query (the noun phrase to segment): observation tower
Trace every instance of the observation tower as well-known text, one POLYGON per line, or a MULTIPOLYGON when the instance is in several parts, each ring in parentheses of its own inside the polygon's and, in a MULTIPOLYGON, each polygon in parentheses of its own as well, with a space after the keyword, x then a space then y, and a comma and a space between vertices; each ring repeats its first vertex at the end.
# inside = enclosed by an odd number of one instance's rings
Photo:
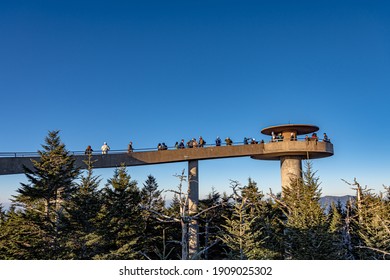
POLYGON ((288 187, 290 184, 291 179, 302 178, 302 160, 307 159, 314 159, 332 156, 333 154, 333 144, 327 139, 321 139, 315 134, 320 128, 314 125, 298 124, 286 124, 282 125, 267 127, 261 130, 261 133, 272 137, 269 143, 264 144, 264 148, 263 153, 250 156, 254 159, 265 160, 280 160, 281 182, 282 190, 288 187))
MULTIPOLYGON (((135 166, 181 162, 188 162, 188 169, 189 195, 188 200, 190 216, 194 216, 198 213, 199 195, 199 169, 198 161, 226 158, 243 157, 249 157, 259 160, 280 160, 282 191, 289 187, 291 179, 302 178, 302 160, 328 157, 333 155, 333 144, 326 139, 312 138, 312 134, 319 130, 318 126, 301 124, 286 124, 264 128, 261 133, 272 137, 270 141, 252 144, 234 143, 234 145, 227 145, 218 146, 210 144, 203 147, 178 149, 174 148, 165 150, 147 149, 136 149, 130 152, 126 150, 113 150, 106 154, 95 152, 91 153, 95 168, 112 168, 124 164, 128 166, 135 166), (305 139, 302 135, 307 135, 309 139, 305 139)), ((0 154, 0 175, 25 173, 24 167, 34 168, 34 161, 40 161, 40 153, 26 153, 8 152, 0 154)), ((188 250, 190 258, 197 255, 199 251, 199 231, 197 219, 192 219, 188 228, 188 250)), ((84 161, 88 158, 84 151, 69 152, 74 156, 76 166, 82 169, 88 168, 84 161)))

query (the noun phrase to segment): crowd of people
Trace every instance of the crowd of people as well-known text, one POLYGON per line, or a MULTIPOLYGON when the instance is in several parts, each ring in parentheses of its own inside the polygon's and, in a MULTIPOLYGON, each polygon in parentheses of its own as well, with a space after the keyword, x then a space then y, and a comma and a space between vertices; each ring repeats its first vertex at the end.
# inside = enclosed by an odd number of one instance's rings
MULTIPOLYGON (((201 148, 206 146, 206 142, 201 135, 197 141, 195 138, 193 138, 186 142, 183 138, 180 142, 176 142, 174 146, 175 149, 196 148, 201 148)), ((257 142, 255 138, 245 137, 242 143, 245 145, 252 144, 263 144, 265 140, 258 141, 257 142)), ((284 137, 282 133, 278 133, 277 135, 272 131, 270 142, 279 142, 284 140, 284 137)), ((310 138, 307 134, 305 137, 305 141, 314 141, 318 142, 319 139, 316 133, 313 133, 310 138)), ((110 149, 106 141, 104 142, 101 148, 101 152, 103 155, 107 154, 110 149)), ((168 150, 168 146, 163 142, 162 143, 158 143, 157 148, 158 151, 163 150, 168 150)), ((225 137, 225 145, 229 146, 233 145, 233 140, 229 137, 225 137)), ((130 153, 134 152, 133 146, 133 142, 129 141, 127 152, 130 153)), ((92 146, 88 145, 85 151, 85 155, 90 155, 93 151, 92 146)), ((222 146, 222 141, 219 136, 215 140, 215 146, 222 146)), ((289 141, 297 141, 297 135, 291 132, 289 141)), ((330 140, 326 133, 324 133, 322 141, 330 143, 330 140)))
MULTIPOLYGON (((319 140, 319 139, 316 133, 312 133, 311 137, 310 138, 307 134, 305 137, 305 141, 313 141, 318 142, 319 140)), ((323 138, 322 140, 323 142, 327 142, 330 143, 330 140, 326 133, 323 134, 323 138)))

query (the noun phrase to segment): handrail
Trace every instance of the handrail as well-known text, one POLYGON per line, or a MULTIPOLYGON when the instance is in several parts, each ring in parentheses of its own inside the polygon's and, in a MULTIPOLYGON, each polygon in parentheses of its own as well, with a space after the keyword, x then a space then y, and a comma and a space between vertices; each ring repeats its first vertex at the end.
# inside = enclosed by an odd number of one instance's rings
MULTIPOLYGON (((0 152, 0 158, 23 158, 27 157, 29 158, 34 157, 38 157, 40 156, 39 152, 0 152)), ((303 142, 308 140, 304 138, 296 138, 296 140, 284 139, 275 139, 275 141, 270 140, 269 142, 263 142, 257 141, 256 145, 257 144, 278 143, 282 142, 299 141, 303 142)), ((154 148, 134 148, 132 152, 139 152, 158 151, 158 147, 154 148)), ((127 149, 125 150, 111 150, 107 153, 112 154, 121 154, 128 153, 127 149)), ((233 146, 242 145, 254 145, 250 142, 252 138, 249 138, 247 144, 244 144, 244 142, 233 142, 232 144, 233 146)), ((74 155, 85 155, 85 151, 68 151, 69 154, 74 155)), ((99 150, 91 152, 92 155, 100 155, 103 153, 99 150)), ((216 147, 216 144, 205 144, 203 147, 216 147)), ((169 146, 166 150, 177 150, 176 146, 169 146)), ((330 140, 326 141, 323 139, 318 138, 317 142, 318 141, 326 142, 330 143, 330 140)), ((225 143, 221 143, 221 146, 230 146, 225 143)), ((308 142, 314 142, 314 140, 310 137, 308 142)), ((184 147, 184 149, 190 149, 189 147, 184 147)), ((192 149, 203 148, 201 147, 197 147, 192 149)))

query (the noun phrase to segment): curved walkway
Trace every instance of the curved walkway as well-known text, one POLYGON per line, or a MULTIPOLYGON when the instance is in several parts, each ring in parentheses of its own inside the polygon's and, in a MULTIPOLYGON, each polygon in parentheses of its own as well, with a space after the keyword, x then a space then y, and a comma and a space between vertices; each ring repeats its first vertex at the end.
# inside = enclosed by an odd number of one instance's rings
MULTIPOLYGON (((281 141, 279 142, 274 142, 244 145, 240 143, 230 146, 217 146, 210 145, 200 148, 171 149, 166 150, 148 149, 140 149, 130 153, 124 150, 111 150, 108 154, 104 155, 98 152, 93 152, 94 168, 111 168, 116 167, 123 163, 128 166, 132 166, 181 162, 195 160, 204 160, 235 157, 244 157, 249 156, 254 159, 269 160, 278 160, 281 156, 290 155, 299 156, 303 158, 317 158, 333 156, 333 144, 328 142, 304 141, 281 141)), ((0 160, 0 175, 13 174, 20 174, 24 172, 23 165, 30 168, 33 167, 31 160, 40 160, 38 153, 1 153, 0 160)), ((86 166, 84 162, 86 158, 83 151, 69 152, 73 154, 76 160, 76 166, 84 169, 86 166)))

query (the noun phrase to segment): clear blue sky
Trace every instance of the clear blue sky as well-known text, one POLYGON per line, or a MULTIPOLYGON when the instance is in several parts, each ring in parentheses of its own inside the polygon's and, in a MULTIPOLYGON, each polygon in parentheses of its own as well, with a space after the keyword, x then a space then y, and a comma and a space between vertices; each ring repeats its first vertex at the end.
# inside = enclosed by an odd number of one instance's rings
MULTIPOLYGON (((340 178, 352 181, 355 176, 360 183, 379 191, 390 182, 389 114, 390 62, 390 1, 331 1, 211 1, 35 1, 1 0, 0 5, 0 34, 1 152, 39 150, 49 130, 62 130, 60 135, 69 150, 83 150, 89 144, 97 151, 105 140, 114 149, 125 149, 130 139, 136 147, 155 147, 160 141, 172 146, 177 140, 203 136, 209 144, 218 136, 240 141, 246 136, 268 139, 259 132, 264 127, 287 123, 315 124, 328 134, 335 146, 334 157, 313 161, 324 195, 341 195, 354 193, 340 178)), ((251 176, 264 192, 280 191, 279 163, 242 158, 199 162, 201 194, 209 192, 213 186, 218 191, 228 191, 229 179, 239 180, 244 185, 251 176)), ((187 167, 185 163, 129 168, 130 175, 142 185, 148 174, 155 175, 162 189, 174 189, 179 182, 173 175, 187 167)), ((24 175, 0 176, 0 202, 5 202, 26 179, 24 175)), ((113 169, 97 170, 104 180, 113 175, 113 169)))

